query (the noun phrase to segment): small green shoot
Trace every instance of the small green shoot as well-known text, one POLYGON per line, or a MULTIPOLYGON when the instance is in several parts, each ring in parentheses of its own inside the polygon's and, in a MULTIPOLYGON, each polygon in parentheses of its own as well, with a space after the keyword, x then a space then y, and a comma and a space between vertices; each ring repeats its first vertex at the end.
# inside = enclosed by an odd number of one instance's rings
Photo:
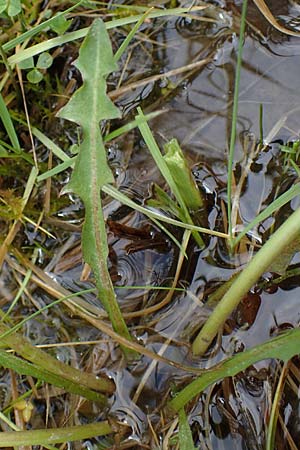
POLYGON ((173 139, 164 145, 165 154, 163 157, 170 171, 185 204, 190 211, 198 211, 204 204, 201 194, 191 174, 191 171, 184 156, 183 152, 176 139, 173 139))
POLYGON ((260 104, 259 111, 259 143, 262 147, 263 145, 264 138, 263 123, 263 104, 260 104))
POLYGON ((285 154, 284 161, 284 171, 285 171, 292 165, 294 169, 295 169, 297 174, 299 174, 299 169, 297 165, 300 153, 300 141, 298 140, 286 145, 280 145, 280 150, 285 154))
MULTIPOLYGON (((138 115, 136 116, 136 120, 138 124, 139 129, 146 144, 152 156, 155 161, 158 168, 169 186, 177 201, 180 206, 182 213, 181 219, 192 225, 194 225, 189 213, 188 208, 177 185, 172 173, 169 168, 156 142, 144 115, 141 109, 142 108, 138 108, 138 115)), ((193 236, 200 247, 200 248, 204 248, 204 243, 199 233, 193 232, 193 236)))

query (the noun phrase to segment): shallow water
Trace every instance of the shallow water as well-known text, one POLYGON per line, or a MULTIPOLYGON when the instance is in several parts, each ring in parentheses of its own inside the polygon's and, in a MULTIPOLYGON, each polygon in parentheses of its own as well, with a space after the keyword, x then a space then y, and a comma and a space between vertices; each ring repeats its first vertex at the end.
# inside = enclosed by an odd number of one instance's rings
MULTIPOLYGON (((295 181, 295 176, 291 171, 284 173, 282 156, 279 144, 298 139, 300 110, 299 103, 300 79, 298 75, 300 52, 300 39, 280 35, 261 19, 251 3, 249 16, 259 34, 253 31, 245 38, 239 100, 239 115, 235 161, 237 177, 249 166, 249 170, 241 192, 238 212, 240 223, 247 224, 273 199, 277 188, 282 192, 295 181), (249 155, 251 143, 261 138, 266 146, 264 151, 249 155), (260 135, 260 104, 263 112, 263 136, 260 135)), ((223 185, 226 178, 226 162, 230 130, 237 45, 237 37, 234 29, 225 27, 223 22, 204 32, 200 24, 192 24, 187 21, 171 19, 158 40, 170 44, 161 54, 160 62, 167 71, 208 55, 212 55, 212 62, 197 74, 181 84, 175 96, 163 103, 163 108, 168 111, 150 123, 158 140, 162 143, 174 137, 178 139, 193 165, 194 175, 207 195, 210 206, 209 222, 211 227, 220 227, 220 199, 224 198, 223 185)), ((242 376, 237 377, 229 387, 226 380, 214 388, 215 393, 211 397, 206 425, 199 417, 199 406, 202 413, 206 406, 201 400, 189 417, 195 434, 197 429, 203 448, 224 449, 260 449, 265 447, 266 429, 265 417, 270 408, 273 385, 277 366, 268 360, 256 364, 242 376), (208 430, 205 438, 201 427, 208 430)), ((201 252, 196 250, 183 281, 189 281, 186 294, 177 296, 163 313, 159 312, 155 315, 155 331, 165 338, 178 339, 182 343, 188 343, 185 330, 207 318, 208 310, 197 307, 194 298, 201 298, 207 287, 229 278, 240 264, 247 262, 248 255, 230 258, 224 245, 212 238, 207 250, 201 252), (208 253, 215 262, 207 261, 208 253)), ((252 314, 252 321, 249 326, 247 313, 239 308, 231 332, 222 338, 222 350, 209 360, 197 361, 198 366, 209 366, 238 351, 253 347, 275 335, 282 329, 298 326, 300 313, 298 305, 299 282, 296 278, 290 290, 280 288, 274 293, 260 292, 258 305, 252 314)), ((187 347, 172 347, 167 352, 174 360, 191 363, 187 347)), ((258 245, 266 239, 272 221, 267 221, 253 232, 258 245)), ((154 397, 158 386, 155 380, 162 370, 158 365, 149 378, 147 385, 154 397)), ((174 369, 165 368, 161 389, 173 379, 180 379, 181 374, 174 373, 174 369)), ((276 5, 279 16, 291 12, 289 5, 276 5)), ((232 12, 224 7, 224 22, 232 23, 232 12)), ((281 435, 277 448, 290 448, 281 435)), ((150 91, 145 91, 144 104, 151 96, 150 91)), ((296 428, 292 425, 289 432, 297 437, 296 428)), ((294 267, 300 261, 296 254, 293 260, 294 267)), ((171 81, 176 84, 176 76, 171 81)))
MULTIPOLYGON (((224 231, 222 204, 226 199, 226 166, 231 120, 237 45, 237 19, 240 6, 219 2, 217 8, 202 12, 215 22, 196 22, 189 19, 158 19, 155 25, 145 24, 143 30, 150 29, 157 45, 147 41, 135 49, 123 81, 129 81, 136 70, 146 76, 171 70, 206 57, 210 58, 209 64, 182 80, 182 75, 174 76, 135 90, 116 100, 127 121, 133 117, 136 105, 141 105, 146 112, 162 108, 163 113, 149 123, 160 145, 174 137, 180 142, 192 168, 195 179, 206 197, 209 227, 224 231)), ((250 256, 268 237, 273 224, 278 225, 300 203, 296 198, 276 220, 266 220, 252 232, 253 243, 232 257, 223 241, 214 237, 206 238, 206 248, 200 251, 192 241, 187 250, 189 258, 183 265, 178 285, 186 291, 176 293, 166 307, 151 314, 129 319, 135 338, 149 349, 179 363, 199 368, 210 367, 224 358, 263 342, 287 328, 299 326, 299 274, 276 285, 276 277, 272 271, 264 276, 244 306, 239 306, 228 322, 224 334, 210 354, 201 359, 190 357, 190 339, 211 311, 204 303, 209 294, 247 262, 250 256)), ((247 224, 271 201, 295 182, 296 175, 292 168, 285 172, 280 144, 299 139, 300 39, 284 36, 273 30, 250 2, 248 18, 251 24, 244 45, 239 102, 239 115, 235 162, 236 180, 245 175, 239 198, 236 231, 247 224), (266 147, 262 151, 256 151, 256 145, 261 136, 266 147), (260 135, 260 104, 263 111, 263 136, 260 135)), ((161 416, 161 409, 169 392, 191 380, 191 374, 166 364, 153 362, 146 356, 126 367, 118 347, 93 327, 74 317, 64 308, 54 307, 40 319, 28 321, 23 333, 34 343, 99 340, 93 347, 83 344, 75 349, 62 347, 53 351, 58 359, 67 363, 78 364, 97 374, 108 373, 116 382, 116 393, 110 401, 110 413, 119 421, 131 427, 127 442, 134 448, 159 448, 170 448, 166 436, 172 420, 161 416)), ((233 379, 226 379, 211 387, 190 405, 188 412, 195 443, 205 450, 265 449, 266 425, 278 376, 279 364, 271 361, 261 361, 233 379)), ((175 273, 179 249, 153 224, 147 232, 148 221, 142 215, 105 198, 104 209, 106 218, 124 225, 121 229, 108 227, 111 274, 122 310, 128 314, 156 304, 165 298, 166 292, 144 287, 169 286, 175 273), (149 234, 149 238, 138 236, 141 231, 149 234)), ((137 130, 108 145, 109 158, 118 188, 140 203, 151 197, 153 183, 163 184, 163 180, 137 130)), ((58 223, 52 227, 57 240, 43 240, 29 225, 25 231, 27 248, 39 240, 44 244, 37 261, 50 277, 72 292, 93 286, 92 275, 87 281, 80 280, 83 268, 79 246, 80 231, 61 229, 58 223), (67 246, 58 259, 57 253, 63 244, 67 246)), ((289 385, 284 398, 281 413, 290 434, 297 444, 299 437, 298 396, 289 385)), ((76 227, 80 224, 83 214, 82 204, 70 194, 68 206, 57 211, 54 217, 76 227)), ((68 407, 57 397, 52 403, 51 424, 61 424, 68 407)), ((105 414, 95 406, 77 409, 81 421, 102 419, 105 414)), ((1 276, 3 280, 2 297, 7 297, 7 288, 13 292, 11 268, 6 266, 1 276)), ((272 4, 277 15, 293 17, 296 13, 290 4, 272 4)), ((34 289, 35 307, 44 306, 51 298, 40 289, 34 289)), ((43 423, 47 406, 38 400, 36 406, 40 413, 33 423, 43 423)), ((290 449, 284 433, 279 427, 277 449, 290 449)), ((84 443, 86 449, 97 449, 104 438, 84 443)), ((83 298, 92 305, 100 305, 94 293, 88 293, 83 298)), ((25 304, 15 314, 21 316, 35 309, 25 304)), ((289 268, 299 269, 299 254, 295 254, 289 268)), ((1 378, 1 396, 6 397, 6 378, 1 378)), ((183 236, 181 230, 171 229, 178 240, 183 236)), ((71 130, 64 139, 76 142, 71 130)), ((60 190, 66 180, 59 179, 56 189, 60 190)), ((296 383, 300 378, 293 374, 296 383)))

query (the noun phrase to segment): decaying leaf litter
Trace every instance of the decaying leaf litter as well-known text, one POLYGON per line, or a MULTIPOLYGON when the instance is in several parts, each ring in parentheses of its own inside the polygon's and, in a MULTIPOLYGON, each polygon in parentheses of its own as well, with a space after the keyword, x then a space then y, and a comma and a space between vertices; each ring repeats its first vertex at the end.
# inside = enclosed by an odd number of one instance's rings
MULTIPOLYGON (((78 38, 87 35, 91 22, 95 28, 98 21, 89 18, 84 6, 69 13, 79 30, 67 30, 67 23, 53 18, 53 28, 45 39, 44 51, 51 51, 54 62, 51 67, 25 64, 8 78, 3 71, 1 117, 7 136, 2 139, 2 210, 4 238, 1 250, 3 261, 3 346, 15 350, 15 357, 3 352, 1 364, 13 370, 3 372, 3 426, 15 426, 4 416, 14 409, 13 420, 19 428, 32 426, 36 429, 55 428, 58 434, 51 439, 51 431, 33 435, 18 432, 18 441, 5 441, 6 434, 2 433, 2 446, 43 443, 49 449, 53 443, 65 442, 67 429, 75 449, 84 443, 92 448, 187 448, 237 446, 243 441, 248 448, 294 448, 297 437, 294 414, 286 412, 297 402, 298 360, 285 364, 281 377, 279 362, 264 360, 270 356, 285 361, 298 352, 298 329, 269 341, 285 329, 297 326, 295 294, 298 280, 297 254, 298 242, 283 245, 286 254, 260 278, 229 319, 207 357, 191 358, 191 345, 211 310, 229 289, 235 289, 240 271, 271 235, 276 236, 275 230, 289 217, 294 231, 293 210, 297 210, 297 137, 299 133, 293 124, 298 112, 297 106, 283 104, 277 116, 267 108, 269 99, 256 100, 252 89, 268 97, 268 90, 263 87, 265 80, 296 101, 294 81, 286 85, 281 77, 281 58, 272 60, 274 70, 270 73, 245 63, 244 73, 242 64, 239 106, 238 136, 231 187, 235 212, 234 231, 238 232, 257 216, 247 234, 233 253, 228 242, 226 204, 226 158, 227 140, 223 124, 230 124, 231 97, 222 109, 224 79, 233 86, 237 38, 240 26, 239 7, 231 11, 227 6, 203 5, 196 11, 131 9, 130 23, 134 14, 145 12, 139 33, 133 39, 119 61, 120 72, 116 71, 106 79, 108 72, 89 71, 80 79, 80 58, 76 68, 68 63, 78 57, 78 38), (161 175, 149 156, 146 141, 155 160, 155 145, 146 115, 154 111, 159 115, 149 123, 160 148, 175 136, 183 150, 206 205, 200 213, 185 208, 176 174, 156 158, 161 175), (109 253, 109 269, 122 315, 123 338, 118 323, 111 329, 95 292, 94 278, 101 293, 103 279, 95 266, 101 261, 88 246, 94 241, 83 237, 83 253, 90 266, 83 267, 79 244, 84 216, 91 238, 102 240, 102 257, 109 253), (106 121, 119 113, 107 97, 105 116, 93 116, 94 122, 78 108, 79 117, 65 106, 60 115, 81 124, 82 128, 54 117, 65 102, 56 93, 76 99, 84 93, 97 110, 97 97, 84 91, 93 79, 104 95, 107 83, 128 127, 126 136, 117 137, 122 120, 106 121), (106 173, 114 173, 115 186, 104 185, 103 191, 112 197, 101 196, 104 215, 107 220, 108 248, 105 243, 100 198, 97 194, 104 182, 88 176, 97 168, 100 131, 96 124, 102 118, 107 120, 100 125, 109 160, 106 173), (178 64, 177 38, 193 43, 194 61, 181 62, 182 70, 172 73, 170 60, 178 64), (91 185, 81 188, 81 174, 77 172, 84 145, 96 153, 84 157, 92 160, 83 168, 90 171, 82 179, 91 185), (143 81, 145 72, 151 70, 163 61, 168 78, 149 77, 152 86, 143 81), (17 76, 28 112, 27 118, 16 96, 10 94, 17 76), (26 82, 26 71, 40 71, 43 77, 44 99, 31 75, 26 82), (55 46, 73 40, 76 46, 65 47, 70 61, 55 46), (173 219, 186 222, 194 235, 174 225, 173 219), (111 399, 105 411, 99 406, 105 399, 99 391, 104 390, 111 399), (203 228, 215 229, 220 237, 198 234, 203 228), (33 344, 49 348, 41 354, 22 338, 22 334, 33 344), (63 196, 75 160, 75 166, 68 193, 63 196), (63 363, 70 366, 70 380, 66 380, 63 363), (110 375, 100 386, 95 376, 110 375), (75 425, 88 423, 80 436, 75 425), (286 395, 284 406, 276 409, 284 391, 286 395), (70 192, 71 185, 86 207, 70 192), (247 367, 246 371, 232 378, 223 378, 232 375, 247 367), (199 382, 205 392, 202 396, 194 397, 200 391, 199 382), (131 348, 126 361, 122 350, 131 348), (137 102, 141 108, 134 124, 137 102), (93 427, 95 421, 101 421, 102 429, 93 427), (56 41, 50 41, 51 32, 57 33, 56 41), (5 386, 13 379, 12 392, 5 386), (98 396, 98 403, 89 401, 93 395, 98 396), (136 48, 142 49, 143 57, 137 56, 136 48), (263 419, 269 413, 271 418, 267 425, 263 419), (23 409, 22 394, 28 399, 23 409), (28 127, 34 125, 31 139, 28 127), (273 390, 275 407, 271 403, 273 390)), ((244 63, 256 48, 261 56, 263 28, 249 18, 244 47, 244 63)), ((32 43, 28 48, 2 59, 7 68, 40 52, 32 43)), ((269 46, 264 52, 266 62, 277 51, 289 56, 291 51, 284 41, 273 39, 270 27, 269 46)), ((110 34, 115 54, 128 30, 120 10, 115 6, 114 18, 123 22, 124 27, 110 34)), ((2 19, 8 31, 15 11, 6 10, 2 19)), ((16 48, 12 39, 3 45, 4 51, 16 48)), ((298 40, 286 39, 295 46, 298 40)))

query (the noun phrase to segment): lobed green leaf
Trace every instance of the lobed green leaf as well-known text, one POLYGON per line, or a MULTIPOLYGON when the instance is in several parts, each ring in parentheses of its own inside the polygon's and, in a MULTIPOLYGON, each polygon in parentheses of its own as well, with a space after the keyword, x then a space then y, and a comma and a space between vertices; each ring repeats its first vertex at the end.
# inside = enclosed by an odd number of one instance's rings
POLYGON ((80 196, 85 205, 85 220, 82 232, 82 245, 84 260, 91 266, 95 278, 99 297, 107 312, 112 323, 114 330, 124 337, 131 339, 118 305, 107 266, 108 248, 105 223, 101 204, 100 191, 103 186, 114 181, 113 175, 107 162, 106 153, 99 127, 99 122, 104 119, 111 119, 120 117, 120 112, 106 94, 106 76, 117 68, 113 55, 110 40, 103 21, 99 19, 94 21, 79 51, 79 57, 75 64, 82 74, 83 84, 74 94, 65 107, 60 110, 59 117, 75 122, 81 126, 83 138, 79 148, 79 153, 76 159, 74 170, 66 190, 70 190, 80 196))

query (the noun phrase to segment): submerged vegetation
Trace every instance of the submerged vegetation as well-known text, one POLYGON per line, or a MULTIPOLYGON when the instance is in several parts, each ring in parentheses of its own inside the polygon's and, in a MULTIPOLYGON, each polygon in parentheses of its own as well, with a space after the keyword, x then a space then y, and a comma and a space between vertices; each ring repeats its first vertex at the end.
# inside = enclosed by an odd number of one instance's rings
POLYGON ((0 88, 0 202, 1 374, 0 447, 83 448, 211 449, 230 448, 296 449, 299 438, 298 416, 291 412, 299 402, 299 311, 291 299, 294 318, 277 313, 288 306, 287 293, 299 289, 299 234, 300 230, 299 135, 286 120, 299 114, 299 107, 286 111, 266 129, 267 102, 261 101, 254 120, 239 111, 243 96, 255 81, 243 83, 243 65, 259 79, 269 79, 280 89, 282 84, 242 57, 250 41, 277 56, 265 42, 281 43, 272 38, 273 30, 296 45, 299 33, 288 23, 279 22, 262 0, 255 0, 255 5, 219 5, 214 2, 158 2, 145 6, 144 2, 48 2, 15 0, 0 4, 1 35, 0 40, 1 71, 0 88), (203 130, 215 126, 214 120, 227 121, 218 144, 217 127, 212 141, 203 130), (270 26, 268 38, 250 16, 258 13, 270 26), (185 64, 178 68, 178 35, 186 47, 185 64), (212 93, 192 85, 203 76, 212 84, 212 93), (228 77, 228 90, 235 93, 220 107, 224 95, 224 72, 228 77), (263 306, 268 296, 277 298, 278 307, 263 306), (199 91, 208 104, 196 104, 199 91), (180 111, 179 98, 191 109, 180 111), (193 108, 201 120, 194 127, 193 108), (190 130, 188 138, 183 136, 184 125, 190 130))

